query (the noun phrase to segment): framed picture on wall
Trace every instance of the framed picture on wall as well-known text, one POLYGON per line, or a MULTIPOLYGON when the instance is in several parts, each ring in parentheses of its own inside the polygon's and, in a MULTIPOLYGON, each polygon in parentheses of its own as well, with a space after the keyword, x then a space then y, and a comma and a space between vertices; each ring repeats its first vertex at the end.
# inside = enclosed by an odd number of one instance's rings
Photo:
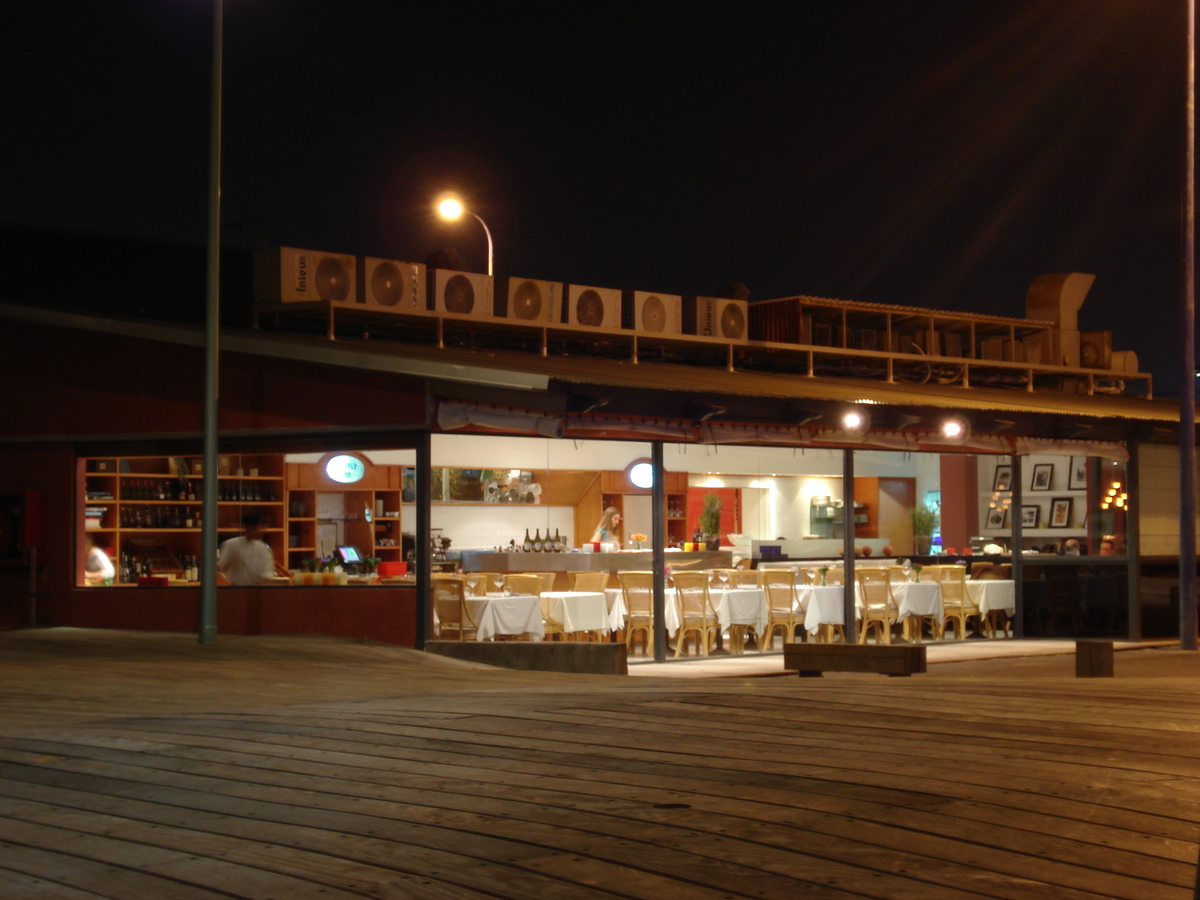
POLYGON ((1071 456, 1070 460, 1069 489, 1076 490, 1082 490, 1087 488, 1087 457, 1077 457, 1071 456))
POLYGON ((1012 467, 1010 463, 996 466, 992 491, 996 492, 1005 491, 1010 491, 1012 482, 1012 467))
POLYGON ((1070 526, 1071 522, 1072 502, 1074 501, 1069 497, 1060 497, 1052 499, 1049 527, 1054 528, 1065 528, 1070 526))
POLYGON ((1022 507, 1022 528, 1035 528, 1039 527, 1040 517, 1040 506, 1036 505, 1028 505, 1022 507))
POLYGON ((990 530, 999 530, 1003 528, 1004 524, 1004 511, 999 508, 989 508, 987 515, 985 527, 990 530))
POLYGON ((1031 490, 1036 491, 1047 491, 1051 489, 1053 477, 1054 467, 1054 463, 1042 463, 1034 466, 1033 476, 1031 486, 1031 490))

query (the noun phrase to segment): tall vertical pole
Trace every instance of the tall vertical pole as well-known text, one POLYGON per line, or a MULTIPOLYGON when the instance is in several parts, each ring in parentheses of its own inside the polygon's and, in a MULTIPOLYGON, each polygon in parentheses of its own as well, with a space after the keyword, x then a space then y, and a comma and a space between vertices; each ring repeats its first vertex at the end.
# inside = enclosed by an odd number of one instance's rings
POLYGON ((1023 592, 1023 525, 1022 520, 1023 498, 1023 476, 1021 456, 1015 454, 1010 457, 1012 473, 1010 519, 1012 526, 1011 568, 1015 589, 1015 605, 1013 631, 1013 638, 1024 639, 1026 619, 1023 592))
POLYGON ((202 536, 199 644, 211 644, 217 639, 217 575, 216 570, 218 511, 218 456, 217 452, 218 398, 220 247, 221 128, 222 124, 222 60, 223 0, 214 0, 212 78, 211 93, 210 149, 207 260, 204 421, 203 444, 202 536))
POLYGON ((855 529, 854 450, 849 448, 843 450, 843 503, 844 537, 843 555, 844 559, 843 578, 844 583, 843 610, 844 634, 846 643, 857 643, 856 614, 855 541, 855 529))
POLYGON ((432 630, 431 575, 432 560, 431 531, 432 466, 431 451, 431 436, 429 430, 424 430, 419 437, 416 449, 416 529, 414 553, 414 562, 416 569, 416 597, 415 648, 423 650, 432 630))
POLYGON ((1186 132, 1184 217, 1184 279, 1182 303, 1182 324, 1183 344, 1180 399, 1180 468, 1181 494, 1179 531, 1180 535, 1180 647, 1185 650, 1197 650, 1195 502, 1196 478, 1195 413, 1195 394, 1194 227, 1194 117, 1195 95, 1195 0, 1188 1, 1186 132))
POLYGON ((652 546, 653 586, 652 611, 654 654, 655 662, 666 662, 667 640, 665 617, 665 592, 666 588, 665 555, 666 532, 665 501, 664 442, 657 440, 651 443, 651 460, 653 477, 652 490, 652 546))

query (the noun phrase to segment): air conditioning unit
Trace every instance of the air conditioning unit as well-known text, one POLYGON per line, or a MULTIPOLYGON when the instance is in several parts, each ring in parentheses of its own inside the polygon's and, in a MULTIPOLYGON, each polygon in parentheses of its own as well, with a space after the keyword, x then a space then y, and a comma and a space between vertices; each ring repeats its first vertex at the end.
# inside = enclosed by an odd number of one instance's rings
POLYGON ((508 321, 532 324, 557 324, 561 317, 561 307, 562 287, 559 283, 539 280, 509 277, 501 281, 501 294, 505 300, 505 317, 508 321))
POLYGON ((363 260, 358 293, 353 304, 347 301, 345 305, 360 309, 393 314, 428 315, 425 265, 421 264, 369 257, 363 260))
POLYGON ((494 312, 493 281, 491 277, 477 273, 468 273, 442 269, 435 269, 434 274, 434 304, 435 312, 483 318, 493 318, 494 312))
POLYGON ((1112 368, 1112 336, 1111 331, 1092 331, 1090 332, 1080 332, 1080 348, 1079 359, 1081 367, 1107 370, 1112 368))
POLYGON ((350 255, 283 247, 256 250, 254 278, 255 302, 258 307, 304 303, 341 304, 354 301, 355 295, 356 258, 350 255))
POLYGON ((600 328, 614 331, 621 328, 622 297, 620 289, 590 287, 579 285, 566 285, 566 321, 568 325, 600 328))
POLYGON ((687 297, 684 303, 684 333, 721 338, 731 340, 745 340, 748 335, 748 302, 743 300, 702 297, 687 297))
POLYGON ((641 291, 631 291, 625 293, 623 300, 622 323, 625 328, 638 331, 666 334, 682 334, 682 297, 678 295, 659 294, 641 291))

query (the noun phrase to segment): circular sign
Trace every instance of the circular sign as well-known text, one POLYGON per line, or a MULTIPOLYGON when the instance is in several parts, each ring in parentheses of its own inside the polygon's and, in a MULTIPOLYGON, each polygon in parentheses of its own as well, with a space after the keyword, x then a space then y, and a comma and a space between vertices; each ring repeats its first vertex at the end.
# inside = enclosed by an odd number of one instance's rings
POLYGON ((340 483, 347 484, 360 481, 365 476, 365 465, 358 457, 342 454, 333 456, 326 462, 325 473, 332 480, 340 483))
POLYGON ((628 475, 630 481, 635 487, 646 489, 653 487, 653 468, 651 464, 647 462, 638 462, 630 467, 628 475))

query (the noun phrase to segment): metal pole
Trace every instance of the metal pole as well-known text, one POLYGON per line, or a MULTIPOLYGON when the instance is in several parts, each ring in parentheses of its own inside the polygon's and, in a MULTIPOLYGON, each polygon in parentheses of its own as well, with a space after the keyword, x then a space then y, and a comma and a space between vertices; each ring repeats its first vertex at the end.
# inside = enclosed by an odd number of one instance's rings
POLYGON ((1023 527, 1021 514, 1023 502, 1023 481, 1021 457, 1015 454, 1010 457, 1012 472, 1010 520, 1012 524, 1013 536, 1013 545, 1011 549, 1011 566, 1015 590, 1015 604, 1013 630, 1014 639, 1024 638, 1025 615, 1023 601, 1023 527))
POLYGON ((1182 324, 1183 344, 1180 399, 1180 468, 1181 494, 1179 530, 1180 536, 1180 613, 1180 648, 1186 650, 1197 650, 1195 502, 1196 478, 1195 413, 1195 384, 1194 239, 1194 203, 1195 1, 1188 1, 1186 133, 1184 212, 1184 283, 1182 301, 1182 324))
MULTIPOLYGON (((1127 639, 1132 640, 1141 640, 1141 619, 1139 578, 1140 560, 1140 523, 1131 508, 1131 504, 1127 502, 1125 509, 1125 553, 1127 557, 1127 639)), ((1130 459, 1126 465, 1124 481, 1126 486, 1126 492, 1131 501, 1138 502, 1140 497, 1139 448, 1135 439, 1129 442, 1130 459)))
POLYGON ((652 441, 651 446, 651 459, 653 479, 652 488, 652 518, 653 602, 652 619, 654 624, 653 635, 655 663, 666 662, 667 642, 665 615, 665 591, 666 587, 665 556, 666 529, 665 506, 664 445, 662 441, 652 441))
POLYGON ((218 381, 219 335, 221 134, 223 0, 214 0, 212 83, 211 90, 210 155, 207 254, 205 373, 202 504, 202 534, 199 644, 212 644, 217 633, 217 576, 216 570, 218 513, 218 464, 217 443, 219 387, 218 381))
POLYGON ((843 618, 845 642, 850 643, 857 643, 856 614, 855 541, 855 527, 854 518, 855 502, 854 479, 854 451, 850 449, 843 449, 843 471, 844 565, 844 599, 843 618))
POLYGON ((432 553, 431 540, 431 500, 432 484, 431 437, 429 431, 423 431, 419 436, 416 448, 416 527, 414 560, 416 567, 416 597, 415 648, 422 651, 431 633, 432 618, 430 601, 432 553))
POLYGON ((493 276, 493 243, 491 233, 483 219, 472 211, 472 215, 479 221, 483 228, 487 239, 488 249, 488 268, 487 273, 489 277, 493 276))

